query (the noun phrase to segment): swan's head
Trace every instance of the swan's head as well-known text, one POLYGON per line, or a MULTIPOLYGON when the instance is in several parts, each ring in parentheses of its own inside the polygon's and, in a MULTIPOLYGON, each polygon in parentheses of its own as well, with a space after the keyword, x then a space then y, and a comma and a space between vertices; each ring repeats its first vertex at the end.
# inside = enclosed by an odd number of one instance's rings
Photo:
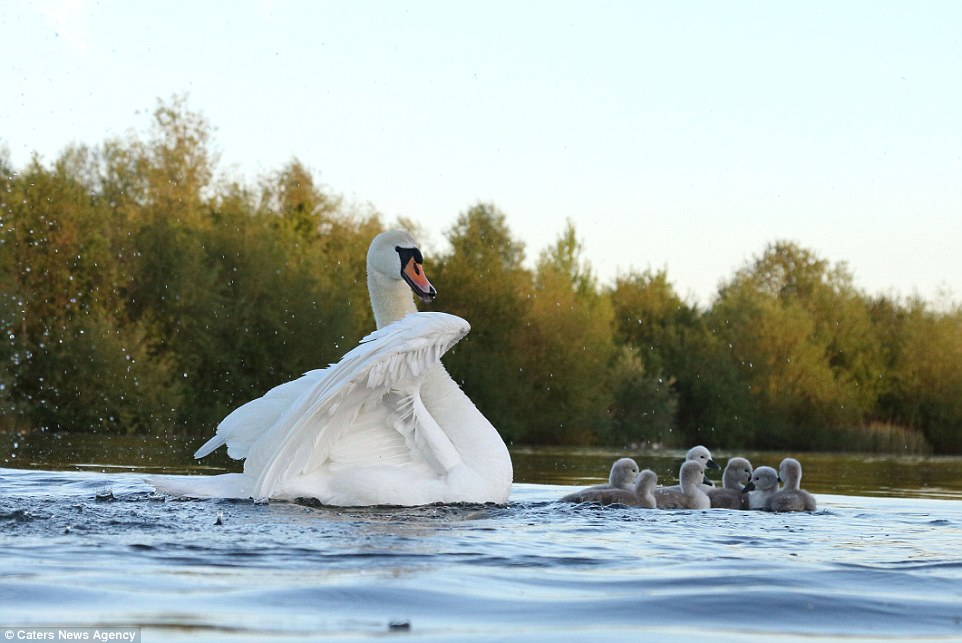
POLYGON ((425 302, 432 302, 438 293, 426 277, 423 266, 423 256, 415 241, 408 232, 400 230, 389 230, 376 236, 370 245, 367 256, 368 273, 377 273, 393 280, 406 282, 416 296, 425 302))
POLYGON ((629 458, 621 458, 612 465, 609 478, 609 484, 613 487, 627 489, 631 489, 635 483, 636 478, 639 472, 639 467, 633 459, 629 458))
POLYGON ((713 461, 710 451, 705 447, 700 445, 690 449, 686 455, 686 461, 697 461, 701 462, 704 468, 721 469, 721 468, 717 463, 713 461))
POLYGON ((773 467, 763 466, 754 470, 751 481, 743 488, 743 492, 747 492, 755 490, 762 491, 769 491, 777 489, 778 482, 780 481, 778 472, 773 467))

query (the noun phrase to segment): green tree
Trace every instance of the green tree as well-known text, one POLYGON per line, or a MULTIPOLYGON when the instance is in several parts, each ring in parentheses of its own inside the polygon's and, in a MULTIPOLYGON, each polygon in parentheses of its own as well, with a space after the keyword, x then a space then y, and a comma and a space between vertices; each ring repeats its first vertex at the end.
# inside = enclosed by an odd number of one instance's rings
POLYGON ((82 161, 87 151, 73 148, 58 161, 53 171, 47 171, 35 160, 23 175, 8 179, 1 234, 8 253, 2 281, 6 312, 4 322, 8 341, 7 393, 31 427, 79 430, 130 431, 160 426, 169 420, 181 394, 166 364, 151 363, 144 343, 146 329, 126 319, 119 297, 123 288, 113 267, 111 212, 91 196, 91 187, 81 183, 71 171, 91 167, 82 161))
POLYGON ((616 334, 619 342, 634 346, 642 357, 647 371, 655 374, 663 372, 673 373, 683 335, 689 329, 695 326, 699 315, 697 309, 683 301, 677 294, 668 279, 666 271, 653 272, 649 270, 642 273, 632 272, 616 279, 610 294, 614 309, 616 334))
POLYGON ((878 396, 873 414, 875 418, 881 421, 904 426, 911 426, 916 422, 912 412, 907 410, 905 392, 898 371, 903 361, 908 335, 906 331, 911 319, 924 317, 926 313, 924 302, 915 298, 904 303, 890 297, 879 297, 866 302, 866 307, 872 326, 874 343, 879 347, 883 371, 879 374, 878 396))
POLYGON ((200 227, 205 224, 204 209, 205 193, 211 185, 216 158, 211 149, 211 126, 204 117, 187 109, 187 96, 180 95, 172 98, 169 102, 159 101, 153 115, 152 136, 147 144, 132 143, 131 147, 138 172, 145 184, 149 216, 153 218, 200 227))
POLYGON ((728 289, 724 297, 713 307, 712 318, 720 323, 722 337, 732 346, 730 356, 738 367, 739 378, 749 388, 765 423, 756 429, 757 445, 767 447, 788 446, 787 442, 795 430, 836 420, 825 416, 837 407, 833 377, 820 345, 813 341, 814 321, 804 309, 796 304, 783 304, 752 289, 728 289))
POLYGON ((762 256, 738 273, 721 291, 709 315, 710 324, 732 348, 731 355, 757 402, 766 426, 756 428, 762 444, 804 446, 806 429, 855 425, 873 411, 878 394, 878 377, 882 370, 882 357, 872 339, 871 326, 863 298, 852 288, 851 277, 843 264, 832 268, 827 262, 794 244, 781 242, 770 245, 762 256))
POLYGON ((749 383, 744 380, 739 370, 739 362, 732 356, 733 348, 711 324, 710 317, 702 317, 694 328, 682 335, 678 360, 675 365, 677 381, 675 388, 679 395, 678 425, 683 441, 679 446, 703 443, 728 448, 744 448, 758 445, 757 430, 762 424, 762 413, 749 383))
POLYGON ((527 432, 525 409, 530 408, 528 374, 525 370, 523 337, 532 285, 530 273, 523 267, 524 245, 512 237, 504 213, 491 204, 478 203, 461 214, 446 235, 452 250, 440 258, 432 280, 440 293, 433 307, 461 316, 471 324, 472 331, 448 353, 445 362, 451 375, 464 389, 467 394, 507 440, 525 440, 527 432))
POLYGON ((366 333, 373 330, 364 280, 364 257, 368 242, 381 228, 376 218, 356 221, 337 212, 338 199, 315 190, 312 178, 295 165, 275 177, 278 185, 263 184, 264 191, 285 196, 273 203, 280 210, 272 210, 262 195, 259 203, 237 186, 210 206, 210 225, 180 229, 186 238, 177 239, 166 222, 156 222, 145 227, 147 231, 167 230, 152 245, 163 269, 155 271, 153 286, 159 290, 152 311, 166 336, 166 349, 187 376, 194 392, 182 405, 184 422, 205 426, 219 421, 230 409, 303 372, 335 362, 366 333), (189 262, 161 252, 165 242, 170 251, 190 245, 189 262), (169 301, 168 290, 177 294, 169 301))
POLYGON ((611 371, 611 377, 615 387, 611 409, 611 433, 606 437, 611 444, 627 445, 661 445, 667 443, 674 445, 675 440, 673 434, 678 408, 677 394, 672 390, 673 380, 649 376, 636 348, 627 344, 621 347, 611 371))
POLYGON ((588 263, 583 258, 583 247, 570 221, 554 245, 540 253, 525 333, 524 358, 530 393, 527 421, 530 440, 550 444, 593 443, 608 432, 609 420, 606 412, 613 402, 613 385, 610 368, 616 356, 612 336, 613 315, 610 300, 600 294, 588 263))
MULTIPOLYGON (((56 430, 165 433, 178 424, 204 434, 232 408, 305 371, 336 361, 374 326, 366 290, 365 257, 369 242, 383 227, 378 213, 349 205, 321 187, 315 175, 295 158, 253 187, 217 181, 210 125, 177 96, 158 103, 149 135, 111 140, 99 147, 71 146, 48 168, 35 159, 18 173, 0 149, 0 404, 3 427, 48 427, 56 430)), ((919 300, 868 299, 854 288, 850 272, 793 243, 775 242, 722 286, 712 307, 703 313, 677 296, 664 271, 631 273, 600 289, 572 223, 539 255, 534 272, 524 267, 524 245, 512 236, 503 211, 480 202, 461 214, 447 234, 449 252, 427 257, 427 272, 441 293, 433 307, 463 316, 474 330, 444 358, 450 372, 509 441, 567 444, 656 442, 679 446, 700 442, 719 446, 805 449, 870 421, 895 425, 898 437, 915 430, 941 453, 962 453, 962 309, 935 312, 919 300)))
POLYGON ((889 343, 885 393, 880 399, 880 412, 885 419, 921 431, 930 445, 939 453, 962 453, 962 309, 957 308, 944 314, 933 313, 919 300, 911 300, 906 307, 882 299, 873 306, 873 316, 880 334, 889 343))
POLYGON ((338 217, 341 199, 325 193, 316 186, 314 177, 300 161, 294 159, 272 177, 262 182, 262 208, 276 215, 276 226, 289 235, 292 245, 302 251, 297 254, 297 258, 321 237, 326 228, 338 217))
MULTIPOLYGON (((698 309, 685 302, 677 295, 664 270, 655 272, 649 270, 642 273, 634 272, 618 277, 609 293, 614 311, 615 341, 624 348, 617 369, 616 405, 613 410, 616 434, 626 436, 621 440, 681 445, 688 441, 678 433, 678 413, 686 411, 690 415, 695 407, 692 395, 692 382, 685 375, 693 356, 689 349, 692 336, 702 330, 698 309)), ((699 421, 692 421, 692 433, 698 433, 699 421)), ((699 377, 697 373, 692 373, 692 379, 699 377)))

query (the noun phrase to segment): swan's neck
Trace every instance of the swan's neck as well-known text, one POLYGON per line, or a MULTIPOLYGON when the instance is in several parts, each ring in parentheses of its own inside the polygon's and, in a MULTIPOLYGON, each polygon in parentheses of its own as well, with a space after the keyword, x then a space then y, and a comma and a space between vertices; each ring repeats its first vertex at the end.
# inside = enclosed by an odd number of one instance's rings
POLYGON ((378 329, 400 319, 406 315, 417 311, 412 293, 408 285, 402 280, 391 279, 376 271, 368 269, 368 289, 376 325, 378 329))
POLYGON ((444 368, 442 364, 438 364, 425 374, 425 380, 421 393, 425 405, 436 419, 454 446, 473 469, 489 479, 493 485, 501 485, 507 498, 513 475, 510 457, 505 444, 496 430, 458 386, 444 368))

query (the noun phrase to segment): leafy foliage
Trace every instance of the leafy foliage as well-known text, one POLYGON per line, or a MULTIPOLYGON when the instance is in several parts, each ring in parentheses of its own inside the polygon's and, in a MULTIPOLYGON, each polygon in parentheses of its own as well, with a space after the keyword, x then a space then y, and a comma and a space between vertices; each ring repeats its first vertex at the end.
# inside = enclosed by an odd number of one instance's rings
POLYGON ((532 276, 522 265, 524 258, 523 244, 513 238, 508 228, 505 215, 493 205, 479 203, 460 215, 448 235, 451 253, 440 258, 432 281, 440 288, 436 306, 466 319, 472 324, 472 330, 449 354, 445 361, 450 373, 479 408, 499 428, 506 440, 524 440, 526 428, 528 382, 525 371, 523 331, 531 305, 526 296, 532 286, 532 276))
MULTIPOLYGON (((48 168, 35 159, 18 173, 0 152, 0 426, 122 433, 182 431, 204 437, 230 409, 303 372, 335 361, 374 326, 367 296, 364 259, 370 239, 384 228, 378 213, 358 209, 320 187, 312 171, 295 159, 250 187, 218 177, 209 124, 177 97, 158 106, 149 136, 110 140, 97 148, 71 146, 48 168)), ((868 444, 927 444, 939 452, 962 453, 962 309, 935 312, 919 300, 868 299, 854 288, 850 272, 791 242, 774 242, 721 286, 711 307, 704 311, 678 297, 665 271, 629 273, 608 286, 599 285, 572 223, 527 267, 524 245, 512 235, 506 214, 491 203, 477 203, 460 214, 446 236, 448 250, 427 257, 427 272, 440 293, 433 307, 460 315, 472 323, 472 332, 444 358, 449 371, 509 442, 553 444, 708 444, 731 448, 855 448, 868 444)))

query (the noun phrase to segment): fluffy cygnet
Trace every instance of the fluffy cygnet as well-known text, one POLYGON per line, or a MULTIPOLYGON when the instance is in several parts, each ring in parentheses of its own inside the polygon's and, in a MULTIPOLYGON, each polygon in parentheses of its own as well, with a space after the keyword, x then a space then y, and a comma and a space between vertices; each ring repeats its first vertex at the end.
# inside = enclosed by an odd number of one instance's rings
POLYGON ((655 489, 654 494, 658 509, 709 509, 711 505, 708 497, 699 486, 704 476, 705 468, 700 460, 687 460, 681 467, 679 475, 680 483, 679 487, 664 487, 655 489))
POLYGON ((778 473, 774 468, 765 466, 755 469, 749 482, 743 489, 742 493, 748 495, 749 499, 749 509, 765 510, 769 499, 778 491, 778 484, 779 480, 778 473))
POLYGON ((610 471, 608 484, 595 485, 563 497, 560 502, 585 502, 579 499, 584 492, 591 491, 614 490, 622 490, 630 493, 634 493, 639 470, 637 463, 632 458, 621 458, 613 463, 610 471))
POLYGON ((580 503, 596 503, 604 505, 617 504, 637 507, 656 508, 656 502, 653 493, 657 480, 657 475, 649 469, 645 469, 639 474, 635 488, 631 491, 613 488, 601 489, 587 489, 564 497, 561 501, 580 503))
POLYGON ((721 468, 712 458, 710 451, 704 446, 698 445, 689 450, 686 455, 686 461, 698 461, 702 463, 705 469, 713 469, 720 470, 721 468))
POLYGON ((724 471, 721 488, 713 488, 707 491, 712 508, 743 509, 749 509, 749 496, 742 493, 742 489, 752 478, 752 465, 747 459, 739 457, 729 459, 724 471))
MULTIPOLYGON (((710 451, 705 447, 700 445, 690 448, 686 454, 685 461, 697 461, 703 464, 705 469, 722 469, 713 459, 710 451)), ((715 488, 711 480, 704 476, 699 482, 702 491, 706 493, 711 489, 715 488)), ((680 485, 665 486, 664 489, 674 489, 681 491, 680 485)))
POLYGON ((809 511, 816 511, 816 502, 812 494, 800 488, 802 469, 800 462, 793 458, 785 458, 780 465, 780 477, 783 483, 783 488, 772 495, 767 502, 767 509, 776 512, 809 511))

